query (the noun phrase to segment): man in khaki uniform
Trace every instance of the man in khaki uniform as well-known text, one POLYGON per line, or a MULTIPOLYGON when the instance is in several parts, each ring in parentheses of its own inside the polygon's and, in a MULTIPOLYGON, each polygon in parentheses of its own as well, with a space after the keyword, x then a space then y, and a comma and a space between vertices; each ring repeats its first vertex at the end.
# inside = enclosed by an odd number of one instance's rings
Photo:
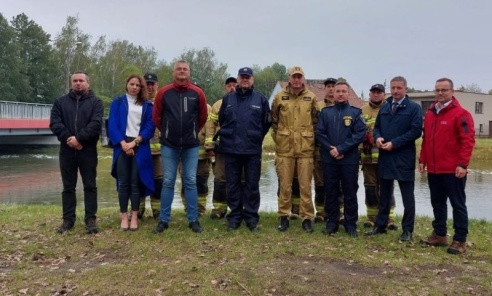
MULTIPOLYGON (((155 189, 154 193, 150 197, 150 203, 153 217, 156 219, 159 217, 160 211, 160 196, 162 187, 163 177, 163 170, 161 158, 161 146, 159 142, 160 135, 160 131, 156 128, 154 136, 150 141, 150 145, 152 156, 153 167, 154 173, 154 183, 155 189)), ((158 79, 155 73, 146 73, 144 76, 147 86, 148 96, 152 101, 158 89, 158 79)), ((138 218, 141 219, 144 217, 145 209, 145 197, 140 198, 140 204, 138 214, 138 218)))
MULTIPOLYGON (((369 102, 362 107, 362 112, 367 128, 367 132, 361 146, 361 160, 364 180, 365 194, 365 201, 368 220, 364 223, 364 227, 371 228, 375 226, 376 219, 379 209, 379 184, 377 170, 377 166, 379 154, 379 150, 374 143, 373 134, 376 118, 382 106, 386 103, 385 98, 385 87, 381 84, 375 84, 370 88, 369 97, 370 97, 369 102)), ((395 200, 394 195, 391 200, 391 204, 389 220, 387 229, 391 230, 396 230, 399 228, 395 223, 394 216, 395 200)))
MULTIPOLYGON (((226 185, 224 156, 222 154, 214 152, 215 146, 214 138, 220 128, 218 122, 218 113, 222 104, 222 98, 214 103, 210 112, 209 113, 205 127, 205 133, 206 133, 204 146, 211 161, 213 166, 214 180, 214 187, 212 200, 213 206, 211 217, 213 219, 220 219, 224 218, 227 212, 226 185)), ((237 83, 237 79, 234 77, 228 77, 225 82, 225 90, 227 94, 235 90, 237 83)))
POLYGON ((279 231, 286 231, 289 226, 289 217, 291 213, 292 205, 291 197, 292 191, 292 180, 296 169, 299 182, 300 194, 300 214, 302 221, 302 228, 308 233, 313 232, 312 223, 314 216, 314 209, 311 191, 311 183, 313 171, 313 163, 315 140, 314 133, 317 117, 316 96, 304 86, 304 73, 301 67, 296 66, 289 70, 289 84, 276 94, 272 106, 272 121, 273 137, 276 148, 276 158, 275 162, 279 183, 280 191, 278 201, 278 212, 280 219, 279 231))

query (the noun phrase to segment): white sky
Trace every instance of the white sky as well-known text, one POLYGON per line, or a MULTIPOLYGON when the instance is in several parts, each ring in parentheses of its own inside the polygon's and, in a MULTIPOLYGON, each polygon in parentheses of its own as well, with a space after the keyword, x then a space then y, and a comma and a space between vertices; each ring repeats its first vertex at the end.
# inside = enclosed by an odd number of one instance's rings
POLYGON ((106 35, 107 40, 123 39, 145 47, 153 46, 159 52, 159 58, 169 61, 187 49, 208 47, 215 51, 218 62, 227 63, 229 72, 234 75, 240 67, 257 64, 263 67, 278 62, 289 67, 296 65, 303 67, 307 78, 345 77, 359 95, 362 90, 366 97, 371 84, 387 82, 397 74, 407 77, 409 87, 432 90, 436 79, 445 76, 454 80, 456 88, 476 83, 485 93, 492 89, 492 0, 465 1, 461 0, 338 0, 249 0, 245 1, 225 0, 96 0, 73 1, 59 0, 1 0, 0 11, 7 20, 23 12, 54 37, 66 23, 67 16, 79 16, 79 29, 92 36, 91 43, 95 42, 99 36, 106 35))

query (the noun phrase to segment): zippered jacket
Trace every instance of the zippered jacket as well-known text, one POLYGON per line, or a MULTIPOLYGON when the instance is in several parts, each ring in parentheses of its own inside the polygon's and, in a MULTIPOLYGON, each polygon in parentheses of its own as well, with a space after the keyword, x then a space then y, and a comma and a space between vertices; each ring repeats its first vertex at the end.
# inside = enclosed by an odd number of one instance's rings
POLYGON ((71 91, 67 94, 57 99, 54 103, 51 111, 50 120, 50 129, 60 142, 62 147, 69 148, 66 142, 69 137, 75 136, 80 144, 84 147, 91 146, 96 147, 98 141, 100 137, 104 109, 102 101, 90 90, 77 101, 75 94, 71 91))
POLYGON ((272 136, 275 143, 276 151, 276 155, 280 157, 307 157, 312 158, 314 154, 315 142, 315 138, 314 134, 316 126, 318 114, 316 97, 314 93, 304 87, 296 96, 291 90, 290 86, 285 86, 280 92, 276 94, 272 104, 272 136))
POLYGON ((155 125, 161 132, 160 143, 169 147, 176 148, 187 148, 199 146, 198 132, 203 128, 207 119, 207 104, 205 95, 201 89, 188 81, 185 85, 181 85, 174 82, 161 88, 157 93, 154 99, 154 106, 152 118, 155 125))
POLYGON ((361 109, 349 105, 349 102, 337 103, 331 106, 323 108, 319 116, 316 132, 316 138, 321 147, 321 159, 323 163, 340 164, 359 164, 359 159, 358 146, 362 141, 366 132, 366 126, 362 116, 361 109), (333 158, 330 154, 331 146, 335 146, 340 155, 345 156, 339 160, 333 158))
POLYGON ((435 108, 436 102, 428 109, 425 115, 422 148, 420 154, 419 163, 426 164, 428 173, 439 174, 454 174, 457 166, 467 168, 471 159, 473 148, 475 144, 475 138, 474 122, 470 113, 462 107, 457 99, 453 97, 451 103, 437 113, 435 108))
POLYGON ((219 133, 220 137, 218 149, 216 148, 219 153, 246 155, 254 155, 261 154, 263 140, 271 125, 271 114, 268 101, 262 94, 255 91, 251 88, 244 93, 238 86, 235 91, 224 96, 222 104, 219 113, 219 124, 220 128, 219 133))

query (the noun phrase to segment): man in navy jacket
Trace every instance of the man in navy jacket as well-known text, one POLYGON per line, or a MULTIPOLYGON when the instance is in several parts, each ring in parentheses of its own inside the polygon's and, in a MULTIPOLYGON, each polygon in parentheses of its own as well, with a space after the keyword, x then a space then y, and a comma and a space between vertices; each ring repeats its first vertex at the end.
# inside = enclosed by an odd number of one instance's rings
POLYGON ((393 192, 394 180, 398 180, 404 208, 402 223, 403 234, 398 239, 403 242, 412 240, 415 216, 415 206, 414 187, 416 163, 416 152, 415 141, 422 135, 422 110, 420 105, 410 100, 406 94, 407 90, 407 82, 404 77, 396 76, 390 82, 391 96, 377 115, 373 137, 379 150, 378 175, 380 179, 380 209, 373 230, 366 234, 371 235, 385 233, 391 205, 391 199, 393 192))
POLYGON ((231 211, 227 216, 228 230, 236 230, 244 219, 249 229, 254 232, 258 231, 258 225, 259 217, 258 213, 260 202, 259 182, 261 170, 261 164, 262 142, 271 125, 271 116, 268 101, 262 94, 253 89, 254 78, 252 68, 244 67, 238 71, 237 86, 235 91, 224 96, 222 105, 219 111, 219 124, 221 128, 219 132, 220 140, 216 151, 225 155, 225 168, 227 185, 228 205, 231 211), (245 185, 241 185, 241 178, 244 170, 245 185))
POLYGON ((335 104, 331 106, 323 108, 319 117, 316 132, 316 138, 321 147, 321 158, 323 165, 323 175, 325 190, 325 204, 324 211, 327 218, 325 234, 332 235, 338 232, 340 211, 338 197, 340 182, 344 196, 344 226, 347 233, 352 237, 357 237, 356 225, 358 218, 358 206, 357 197, 359 160, 358 145, 362 142, 366 132, 366 126, 362 116, 361 109, 350 106, 348 102, 349 90, 348 82, 340 81, 335 84, 335 104))

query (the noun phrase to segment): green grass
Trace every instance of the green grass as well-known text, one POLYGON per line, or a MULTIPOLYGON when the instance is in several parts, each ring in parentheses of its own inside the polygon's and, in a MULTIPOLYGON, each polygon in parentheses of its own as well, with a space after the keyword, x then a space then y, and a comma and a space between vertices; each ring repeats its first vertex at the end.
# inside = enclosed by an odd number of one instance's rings
MULTIPOLYGON (((168 230, 155 236, 151 231, 157 222, 147 216, 136 233, 119 231, 119 214, 116 208, 101 209, 98 214, 99 235, 86 235, 82 220, 78 219, 75 228, 65 236, 54 232, 60 223, 61 210, 60 206, 37 206, 3 205, 0 209, 0 294, 6 295, 142 295, 398 295, 489 294, 492 290, 492 238, 492 223, 482 220, 471 220, 468 252, 461 256, 448 255, 445 248, 423 248, 417 242, 431 233, 431 220, 426 217, 417 217, 413 244, 402 244, 397 241, 400 231, 374 237, 349 238, 342 229, 335 237, 327 237, 321 232, 323 225, 315 223, 315 232, 311 234, 303 233, 299 220, 292 222, 288 232, 281 233, 276 230, 278 221, 274 213, 261 213, 260 233, 250 233, 244 225, 237 232, 227 232, 224 220, 211 220, 207 216, 200 219, 205 231, 199 235, 189 231, 183 211, 173 212, 173 219, 168 230)), ((84 214, 79 210, 78 217, 84 214)))

